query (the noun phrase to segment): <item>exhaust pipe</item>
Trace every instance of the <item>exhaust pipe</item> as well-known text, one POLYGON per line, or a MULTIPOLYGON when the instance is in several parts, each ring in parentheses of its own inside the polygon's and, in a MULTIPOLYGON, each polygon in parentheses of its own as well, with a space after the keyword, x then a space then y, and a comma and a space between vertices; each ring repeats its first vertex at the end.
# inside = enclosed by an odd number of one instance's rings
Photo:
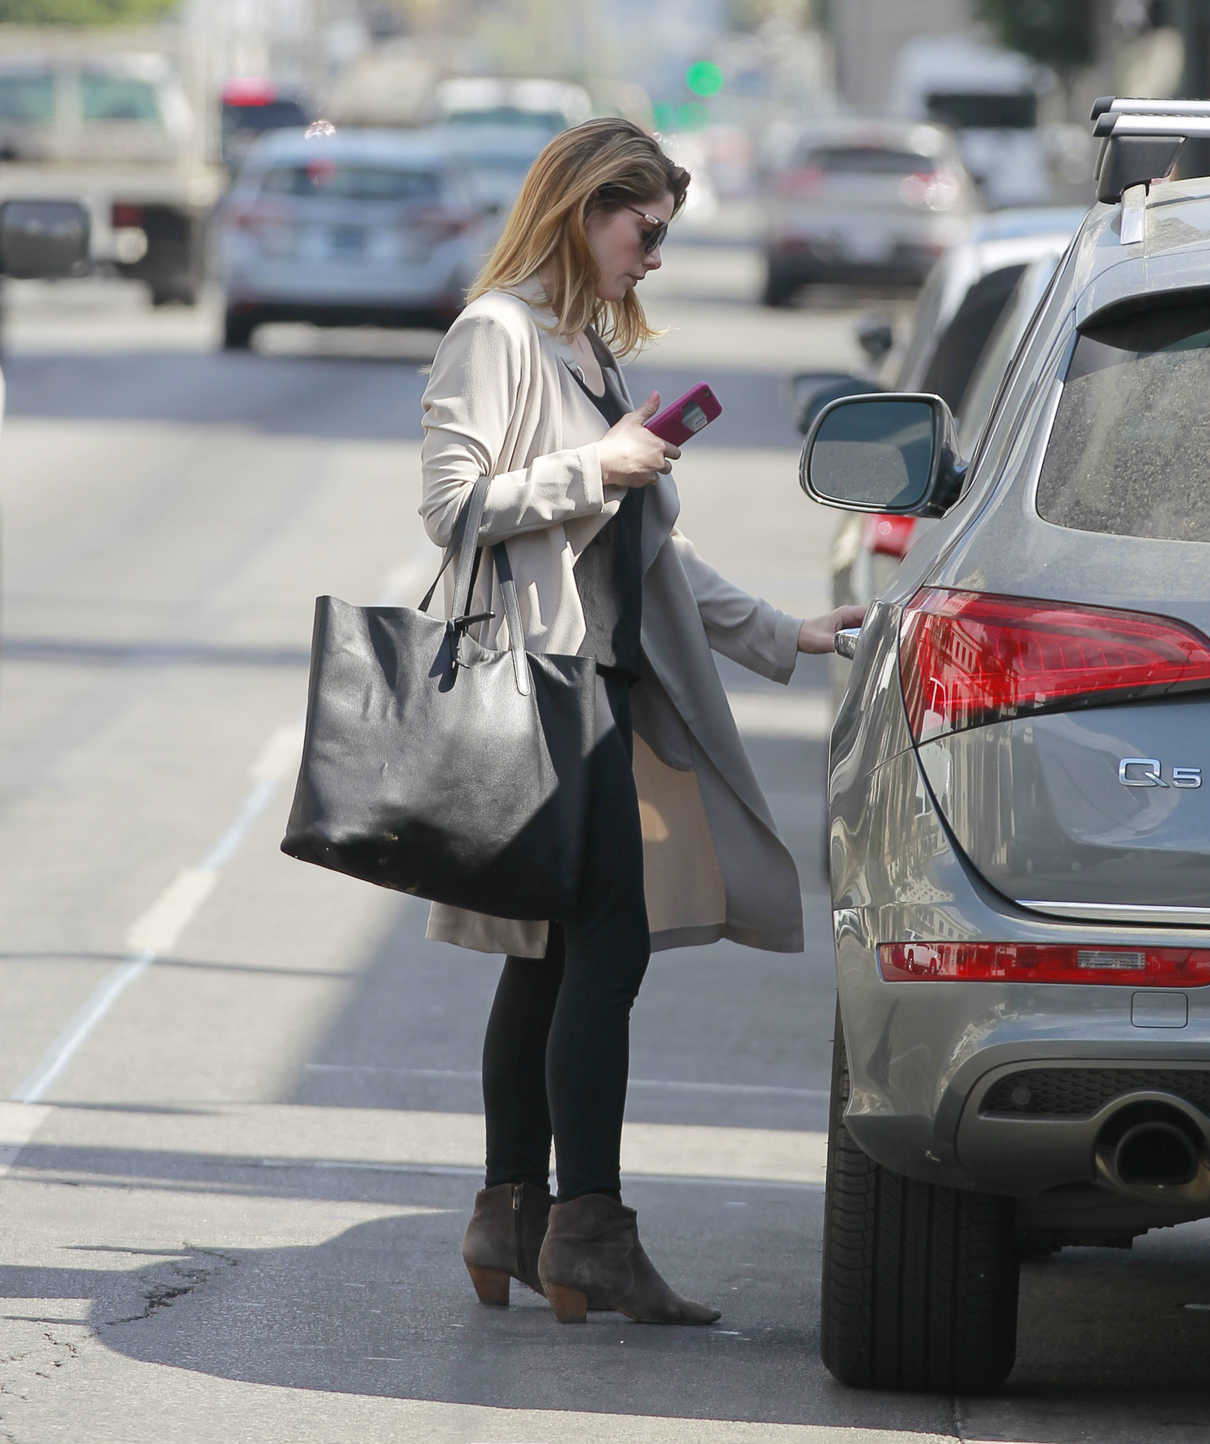
POLYGON ((1099 1172, 1115 1187, 1126 1192, 1155 1187, 1183 1189, 1193 1184, 1210 1165, 1206 1144, 1199 1131, 1178 1110, 1160 1105, 1144 1105, 1125 1109, 1106 1125, 1097 1141, 1096 1156, 1099 1172))
POLYGON ((1127 1186, 1181 1186, 1192 1182, 1197 1173, 1198 1155, 1183 1128, 1167 1122, 1139 1123, 1127 1129, 1114 1148, 1110 1167, 1127 1186))

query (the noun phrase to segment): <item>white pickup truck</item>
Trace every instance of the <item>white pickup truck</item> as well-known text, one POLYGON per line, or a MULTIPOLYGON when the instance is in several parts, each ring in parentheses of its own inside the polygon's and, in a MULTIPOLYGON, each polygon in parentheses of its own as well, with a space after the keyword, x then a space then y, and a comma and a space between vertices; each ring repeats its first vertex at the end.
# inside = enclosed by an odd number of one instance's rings
POLYGON ((83 204, 91 216, 92 262, 114 267, 120 274, 146 282, 152 304, 196 302, 205 271, 207 221, 224 184, 223 170, 205 158, 197 124, 180 80, 167 58, 159 54, 117 53, 85 56, 24 53, 0 57, 0 195, 72 197, 83 204))

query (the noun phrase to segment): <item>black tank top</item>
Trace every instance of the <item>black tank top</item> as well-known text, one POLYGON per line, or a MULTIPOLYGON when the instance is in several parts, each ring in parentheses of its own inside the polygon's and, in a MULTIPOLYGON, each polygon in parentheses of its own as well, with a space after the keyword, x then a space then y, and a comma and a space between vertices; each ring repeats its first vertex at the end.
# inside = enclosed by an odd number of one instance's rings
MULTIPOLYGON (((577 560, 574 573, 587 631, 578 655, 593 657, 599 667, 617 669, 636 679, 640 670, 641 646, 641 557, 640 538, 644 488, 629 488, 615 516, 599 531, 577 560)), ((589 332, 589 338, 601 364, 605 392, 598 396, 589 389, 577 368, 568 367, 575 379, 611 427, 631 409, 626 402, 615 360, 598 338, 589 332)))

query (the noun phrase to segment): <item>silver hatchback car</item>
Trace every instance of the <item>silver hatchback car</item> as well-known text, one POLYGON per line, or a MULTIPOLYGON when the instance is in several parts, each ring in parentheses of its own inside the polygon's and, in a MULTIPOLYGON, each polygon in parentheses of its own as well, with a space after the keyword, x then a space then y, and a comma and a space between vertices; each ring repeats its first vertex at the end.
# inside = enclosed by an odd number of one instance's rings
POLYGON ((952 417, 940 397, 922 394, 846 396, 822 410, 804 444, 800 480, 816 500, 861 511, 942 517, 928 547, 912 551, 848 644, 854 669, 830 738, 829 843, 838 997, 825 1214, 821 1348, 828 1369, 851 1386, 972 1391, 999 1385, 1014 1365, 1019 1258, 1069 1245, 1127 1245, 1146 1230, 1210 1216, 1210 596, 1210 419, 1210 179, 1150 182, 1169 169, 1185 126, 1210 130, 1208 119, 1149 120, 1108 109, 1097 196, 1017 348, 969 465, 957 453, 952 417))
POLYGON ((785 163, 771 179, 764 246, 765 278, 762 299, 767 306, 785 306, 801 286, 818 283, 918 287, 937 258, 962 237, 981 204, 952 134, 940 126, 848 117, 815 121, 806 129, 785 163))
POLYGON ((488 225, 490 208, 476 190, 464 161, 434 133, 342 129, 328 136, 308 141, 300 128, 272 133, 254 145, 215 219, 218 280, 224 295, 223 349, 247 349, 257 325, 271 321, 303 321, 317 324, 446 327, 463 307, 466 289, 485 256, 493 234, 488 225))

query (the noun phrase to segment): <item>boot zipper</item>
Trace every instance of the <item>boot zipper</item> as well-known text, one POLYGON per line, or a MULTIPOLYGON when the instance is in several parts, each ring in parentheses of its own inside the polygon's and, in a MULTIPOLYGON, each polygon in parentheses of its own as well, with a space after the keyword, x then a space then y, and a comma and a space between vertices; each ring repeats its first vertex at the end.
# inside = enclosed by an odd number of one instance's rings
POLYGON ((523 1251, 522 1206, 523 1184, 514 1184, 512 1191, 512 1205, 514 1220, 516 1275, 519 1279, 524 1279, 525 1273, 523 1251))

